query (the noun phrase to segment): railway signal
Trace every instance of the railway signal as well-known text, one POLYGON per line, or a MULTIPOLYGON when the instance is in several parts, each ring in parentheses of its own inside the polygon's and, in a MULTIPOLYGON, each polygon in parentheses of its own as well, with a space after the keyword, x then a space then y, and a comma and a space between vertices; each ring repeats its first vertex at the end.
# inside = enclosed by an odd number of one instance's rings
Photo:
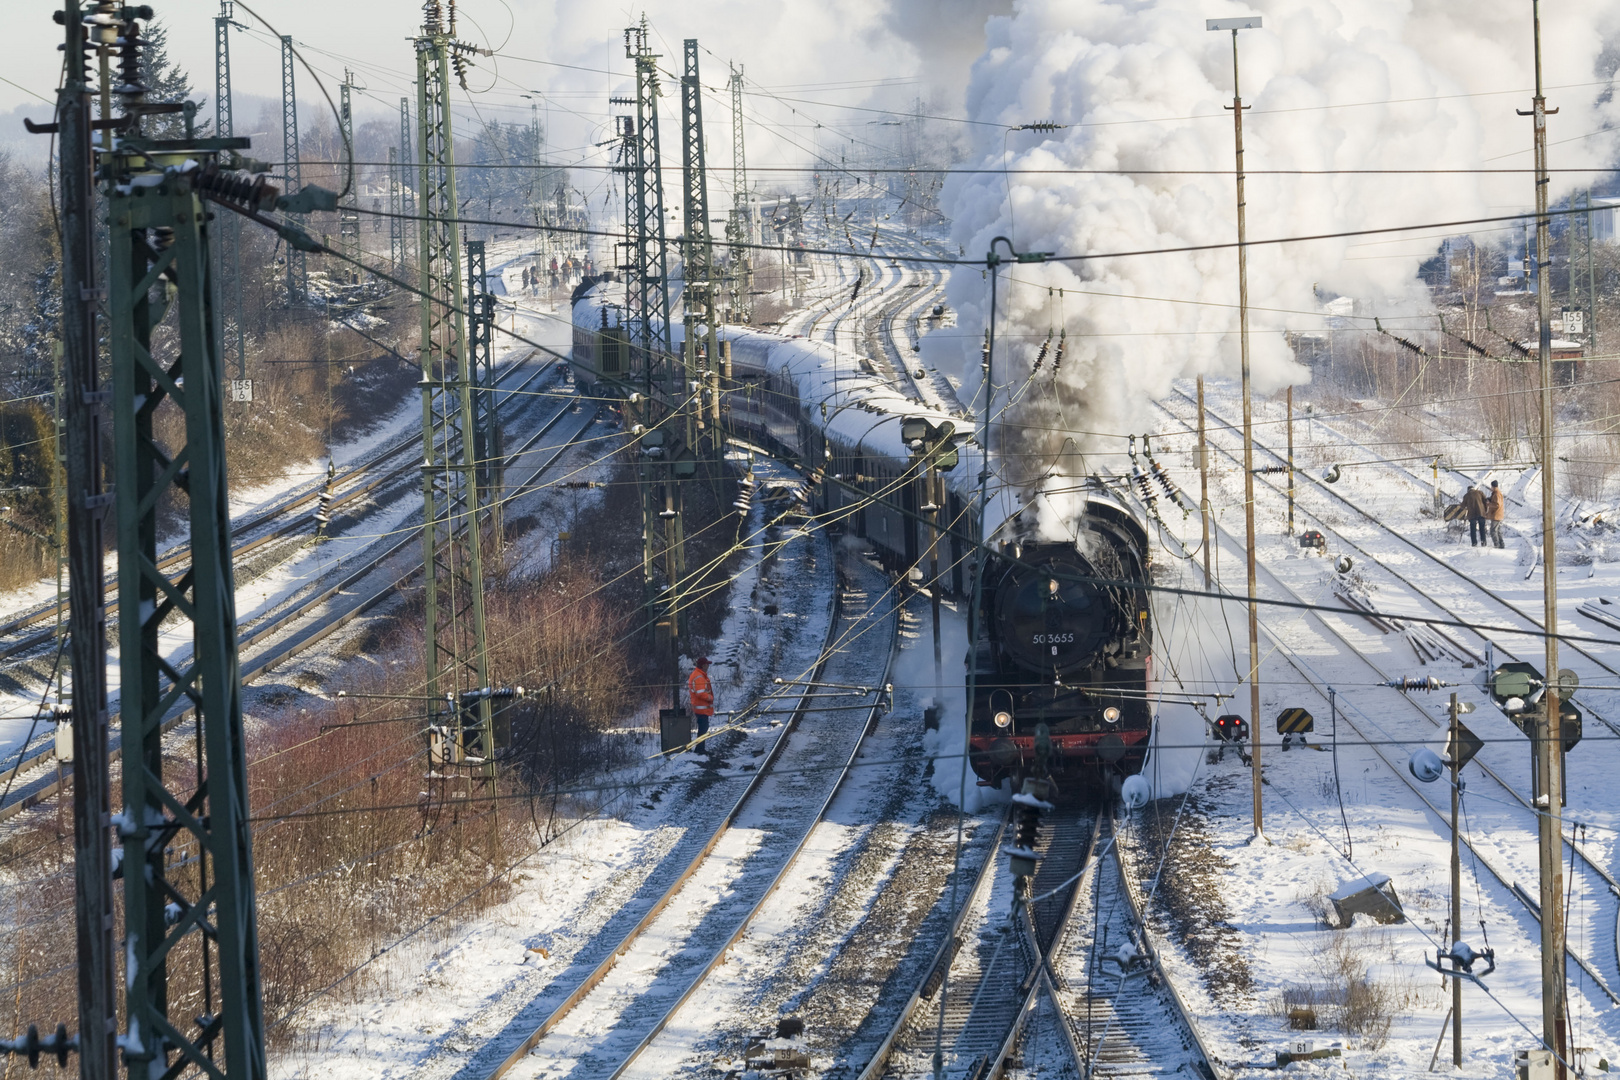
POLYGON ((1210 761, 1223 760, 1228 746, 1235 747, 1241 761, 1248 766, 1250 759, 1246 745, 1249 739, 1249 725, 1244 717, 1234 714, 1224 714, 1217 717, 1212 724, 1212 729, 1218 744, 1210 756, 1210 761))
POLYGON ((1564 756, 1581 741, 1583 714, 1571 699, 1579 684, 1577 673, 1563 668, 1550 686, 1539 670, 1529 663, 1516 661, 1498 665, 1488 674, 1486 684, 1495 704, 1530 740, 1532 753, 1533 798, 1538 806, 1543 806, 1544 783, 1541 756, 1543 743, 1550 741, 1544 735, 1544 709, 1547 691, 1552 689, 1557 698, 1562 751, 1553 763, 1562 807, 1564 756))
POLYGON ((1247 722, 1243 717, 1233 714, 1227 714, 1217 717, 1215 724, 1216 734, 1222 741, 1236 743, 1240 743, 1247 738, 1248 730, 1247 722))

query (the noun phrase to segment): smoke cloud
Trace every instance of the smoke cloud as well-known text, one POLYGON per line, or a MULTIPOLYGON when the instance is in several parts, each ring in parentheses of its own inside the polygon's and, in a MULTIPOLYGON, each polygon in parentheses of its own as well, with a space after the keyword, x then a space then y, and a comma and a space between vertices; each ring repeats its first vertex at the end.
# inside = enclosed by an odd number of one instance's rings
MULTIPOLYGON (((1218 0, 1016 0, 1011 16, 992 18, 966 94, 982 173, 952 177, 942 197, 958 242, 975 258, 1004 235, 1021 251, 1091 254, 1228 242, 1235 240, 1231 33, 1205 31, 1204 18, 1251 14, 1251 7, 1218 0), (1056 132, 1009 130, 1035 121, 1066 125, 1056 132)), ((1259 5, 1265 28, 1240 33, 1250 240, 1511 213, 1531 206, 1534 188, 1529 175, 1371 175, 1347 170, 1529 168, 1530 124, 1513 110, 1528 107, 1533 78, 1528 4, 1281 0, 1259 5), (1330 175, 1253 176, 1255 170, 1327 171, 1330 175)), ((994 382, 1006 425, 1000 440, 1004 480, 1028 485, 1047 471, 1084 472, 1085 456, 1124 449, 1117 435, 1151 428, 1149 403, 1180 377, 1239 374, 1236 251, 1222 251, 1010 266, 1002 271, 994 382), (1055 339, 1035 371, 1047 335, 1067 329, 1066 354, 1054 377, 1055 339)), ((1420 310, 1427 302, 1414 274, 1444 234, 1408 235, 1251 247, 1248 262, 1252 365, 1257 393, 1307 380, 1284 335, 1319 325, 1317 289, 1354 295, 1390 310, 1420 310)), ((1553 137, 1553 166, 1590 167, 1614 157, 1613 41, 1620 18, 1613 5, 1572 2, 1543 17, 1551 103, 1562 108, 1553 137)), ((980 393, 979 338, 989 294, 980 269, 959 268, 950 278, 949 297, 961 313, 965 398, 980 393)), ((1553 192, 1588 183, 1590 177, 1562 173, 1553 192)), ((1052 503, 1055 532, 1070 508, 1052 503)))

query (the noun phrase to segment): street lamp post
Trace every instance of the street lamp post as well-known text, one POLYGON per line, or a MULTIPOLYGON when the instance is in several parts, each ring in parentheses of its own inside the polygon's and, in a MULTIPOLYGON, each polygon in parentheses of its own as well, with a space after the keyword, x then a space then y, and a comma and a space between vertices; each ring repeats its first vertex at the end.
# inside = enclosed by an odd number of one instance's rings
POLYGON ((1236 165, 1236 190, 1241 373, 1244 453, 1245 508, 1251 719, 1251 750, 1253 837, 1263 836, 1260 723, 1258 617, 1256 604, 1255 497, 1252 424, 1253 417, 1247 300, 1245 182, 1238 55, 1238 31, 1246 29, 1259 29, 1263 23, 1259 16, 1206 20, 1207 31, 1230 31, 1232 36, 1234 79, 1233 103, 1236 165))

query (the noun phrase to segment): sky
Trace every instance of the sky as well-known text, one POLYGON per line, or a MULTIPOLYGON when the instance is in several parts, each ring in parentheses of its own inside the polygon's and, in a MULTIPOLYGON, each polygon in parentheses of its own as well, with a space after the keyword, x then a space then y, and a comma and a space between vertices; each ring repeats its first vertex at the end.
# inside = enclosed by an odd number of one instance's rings
MULTIPOLYGON (((954 247, 978 257, 995 237, 1091 260, 1022 270, 1004 297, 1009 374, 1033 379, 1043 343, 1060 325, 1075 337, 1054 392, 1023 394, 1030 425, 1073 449, 1075 428, 1113 435, 1142 423, 1141 406, 1189 374, 1232 375, 1238 366, 1231 253, 1107 259, 1094 254, 1227 243, 1235 233, 1230 120, 1232 41, 1205 31, 1204 18, 1261 13, 1265 27, 1243 32, 1250 239, 1520 214, 1532 204, 1527 109, 1533 74, 1529 0, 936 0, 648 0, 644 7, 526 0, 461 0, 457 36, 485 50, 451 99, 459 135, 491 120, 544 123, 551 162, 568 166, 591 206, 616 212, 610 96, 634 93, 624 31, 644 15, 660 61, 665 161, 677 160, 682 39, 699 40, 712 200, 727 200, 731 176, 729 65, 744 67, 749 176, 757 191, 807 190, 806 161, 883 161, 914 113, 925 117, 923 154, 977 168, 950 176, 940 197, 954 247)), ((279 158, 279 34, 290 34, 313 71, 297 70, 300 129, 332 121, 317 80, 334 99, 346 69, 354 72, 356 119, 397 121, 400 97, 415 98, 412 46, 422 7, 411 0, 249 0, 273 31, 238 1, 232 38, 239 134, 256 135, 255 157, 279 158)), ((1254 248, 1250 256, 1250 302, 1272 312, 1253 323, 1254 374, 1262 393, 1305 379, 1285 335, 1319 328, 1322 297, 1349 294, 1409 328, 1427 327, 1432 315, 1415 271, 1456 228, 1442 227, 1387 238, 1254 248)), ((1555 200, 1608 178, 1617 153, 1620 2, 1563 0, 1542 5, 1555 200)), ((59 67, 51 0, 22 0, 9 25, 21 39, 0 82, 0 146, 37 159, 45 140, 20 134, 22 113, 42 116, 59 67)), ((173 58, 189 70, 200 94, 212 97, 215 0, 175 0, 157 5, 173 58)), ((960 316, 960 367, 969 399, 977 390, 987 291, 981 268, 958 268, 947 293, 960 316)), ((1502 244, 1516 236, 1517 222, 1476 229, 1478 239, 1502 244)))
MULTIPOLYGON (((886 113, 852 111, 839 106, 904 108, 921 99, 959 115, 970 64, 980 49, 986 16, 1009 8, 1009 0, 828 0, 813 5, 790 0, 712 0, 704 4, 657 0, 638 6, 560 4, 530 0, 462 0, 457 35, 477 47, 495 49, 498 56, 476 58, 467 93, 458 92, 454 107, 465 128, 481 119, 528 122, 533 108, 550 127, 554 149, 587 155, 609 134, 607 96, 625 89, 630 71, 622 32, 645 12, 666 73, 679 74, 683 38, 699 39, 711 151, 729 157, 729 104, 724 95, 730 61, 744 65, 750 94, 744 113, 757 109, 761 145, 749 148, 762 164, 778 157, 797 162, 842 143, 851 148, 879 136, 886 113)), ((279 100, 280 56, 276 34, 289 34, 334 99, 346 68, 355 72, 357 118, 396 116, 400 96, 414 97, 414 57, 409 41, 421 23, 421 6, 408 0, 352 0, 343 4, 308 0, 258 0, 250 7, 273 24, 274 33, 237 3, 231 50, 239 129, 256 121, 262 106, 279 100)), ((10 25, 20 39, 0 83, 0 142, 22 140, 21 116, 36 114, 54 94, 60 69, 60 29, 52 20, 52 0, 15 0, 10 25)), ((171 54, 189 71, 198 93, 213 97, 213 35, 219 0, 172 0, 152 5, 169 34, 171 54)), ((296 72, 300 112, 327 108, 307 71, 296 72)), ((678 107, 678 86, 666 79, 666 116, 678 107)))

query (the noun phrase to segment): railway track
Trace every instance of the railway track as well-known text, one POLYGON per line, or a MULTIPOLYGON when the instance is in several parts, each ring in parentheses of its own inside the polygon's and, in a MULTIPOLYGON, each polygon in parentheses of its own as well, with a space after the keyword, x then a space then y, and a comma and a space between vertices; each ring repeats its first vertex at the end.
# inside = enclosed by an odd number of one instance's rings
POLYGON ((1080 1077, 1143 1077, 1172 1074, 1217 1076, 1213 1060, 1161 963, 1158 950, 1145 922, 1143 901, 1122 859, 1116 836, 1111 836, 1098 857, 1090 860, 1078 888, 1073 911, 1049 953, 1050 993, 1056 1001, 1080 1077))
MULTIPOLYGON (((1356 513, 1359 518, 1419 556, 1424 562, 1447 571, 1493 603, 1497 611, 1460 612, 1412 581, 1411 577, 1346 534, 1345 530, 1296 500, 1296 509, 1311 517, 1324 533, 1330 534, 1404 587, 1413 601, 1431 608, 1429 614, 1462 622, 1477 622, 1493 616, 1525 624, 1528 633, 1538 634, 1544 629, 1541 621, 1482 582, 1395 529, 1311 474, 1296 469, 1296 475, 1305 477, 1307 489, 1325 495, 1339 505, 1356 513)), ((1561 656, 1574 654, 1605 675, 1620 679, 1620 670, 1576 642, 1560 643, 1561 656)), ((1534 654, 1521 656, 1485 631, 1468 629, 1460 632, 1472 635, 1503 659, 1541 662, 1534 654)), ((1586 713, 1620 736, 1620 726, 1587 703, 1586 713)), ((1261 474, 1257 479, 1280 495, 1284 490, 1269 475, 1261 474)), ((1240 459, 1232 450, 1211 442, 1222 455, 1240 464, 1240 459)), ((1285 464, 1287 458, 1257 442, 1256 448, 1285 464)), ((1187 419, 1165 408, 1166 414, 1184 423, 1187 419)), ((1472 657, 1482 663, 1485 658, 1476 653, 1472 657)), ((1582 677, 1591 680, 1590 669, 1582 677)), ((1385 613, 1396 619, 1399 614, 1385 613)))
MULTIPOLYGON (((872 723, 857 752, 859 768, 847 776, 807 838, 791 871, 792 888, 780 888, 764 902, 733 948, 661 1034, 624 1073, 628 1077, 704 1077, 745 1068, 743 1049, 785 1015, 805 1024, 804 1044, 820 1076, 853 1076, 872 1055, 909 985, 926 975, 951 927, 947 898, 953 877, 971 879, 990 855, 994 821, 974 815, 964 822, 966 839, 961 867, 952 866, 959 815, 941 802, 927 775, 931 763, 918 721, 923 702, 914 691, 896 689, 893 711, 872 723)), ((926 634, 919 635, 928 605, 914 593, 901 609, 895 664, 905 663, 908 649, 927 653, 926 634)))
MULTIPOLYGON (((917 399, 935 408, 960 416, 968 413, 956 393, 955 388, 941 372, 924 369, 915 355, 922 336, 921 325, 924 310, 930 309, 943 294, 946 273, 936 265, 930 264, 915 272, 922 280, 913 284, 919 291, 907 301, 898 304, 883 315, 884 345, 891 363, 905 378, 917 399), (906 348, 901 350, 894 328, 897 321, 906 327, 906 348)), ((934 254, 926 242, 907 237, 904 244, 913 254, 934 254)))
POLYGON ((938 964, 914 987, 907 1006, 858 1078, 876 1080, 880 1077, 922 1077, 934 1074, 936 1046, 946 1076, 978 1079, 1000 1075, 1015 1051, 1026 1020, 1045 985, 1044 950, 1064 929, 1083 865, 1093 855, 1100 817, 1067 808, 1047 815, 1038 849, 1042 855, 1032 887, 1034 896, 1046 898, 1026 908, 1015 904, 1012 878, 998 852, 987 859, 959 917, 961 921, 951 939, 955 948, 941 953, 938 964))
MULTIPOLYGON (((407 550, 420 548, 420 531, 407 527, 378 554, 367 553, 338 582, 316 586, 259 622, 243 622, 247 632, 240 638, 242 682, 247 683, 313 646, 393 595, 421 571, 420 559, 409 560, 403 566, 393 565, 407 550), (288 635, 252 653, 249 648, 283 633, 288 635), (296 624, 326 607, 308 626, 296 624)), ((505 489, 508 501, 533 490, 594 423, 600 409, 586 408, 577 414, 565 405, 544 426, 504 460, 509 470, 527 457, 536 456, 544 459, 527 465, 528 475, 505 489), (557 435, 550 444, 542 445, 548 433, 557 435)), ((62 782, 48 765, 55 760, 54 737, 47 735, 24 747, 0 767, 5 773, 18 773, 9 795, 0 807, 0 822, 58 792, 62 782)), ((165 731, 174 729, 191 715, 190 709, 177 708, 164 723, 165 731)), ((118 735, 112 736, 113 756, 118 754, 118 735)))
MULTIPOLYGON (((812 722, 829 728, 812 736, 808 727, 801 737, 812 737, 823 746, 814 752, 814 759, 832 764, 843 758, 831 783, 800 781, 810 789, 811 807, 819 797, 819 808, 762 892, 716 951, 689 977, 686 987, 624 1060, 609 1074, 612 1078, 642 1076, 657 1080, 675 1075, 709 1075, 709 1060, 694 1053, 688 1033, 711 1026, 710 994, 698 1001, 697 996, 710 988, 708 980, 743 936, 753 930, 773 900, 791 905, 793 898, 780 888, 791 881, 801 891, 807 884, 790 877, 814 844, 879 719, 883 693, 878 689, 851 700, 841 696, 833 709, 849 711, 849 717, 821 715, 812 722)), ((836 649, 813 681, 830 686, 887 686, 898 640, 897 627, 899 613, 895 587, 872 567, 858 564, 852 568, 851 587, 840 602, 852 619, 829 638, 829 648, 836 649), (881 628, 878 641, 887 640, 887 650, 859 639, 881 628), (881 658, 881 674, 872 677, 881 658)), ((765 929, 755 947, 769 948, 773 933, 765 929)), ((798 715, 812 715, 818 710, 815 702, 805 702, 798 715)), ((786 791, 778 793, 778 806, 768 813, 781 814, 781 796, 794 797, 786 791)))
POLYGON ((480 1049, 472 1063, 435 1065, 429 1076, 450 1065, 458 1077, 528 1076, 570 1061, 578 1076, 620 1076, 653 1044, 790 871, 843 780, 870 725, 893 642, 897 608, 891 589, 872 587, 876 574, 866 571, 836 598, 818 661, 805 683, 784 683, 766 703, 766 711, 789 714, 775 742, 758 763, 718 776, 705 797, 729 808, 709 825, 695 825, 641 893, 526 1007, 480 1049), (839 695, 837 708, 825 706, 831 687, 872 687, 871 691, 839 695))
MULTIPOLYGON (((1565 833, 1564 842, 1573 854, 1565 892, 1594 916, 1591 923, 1603 929, 1595 936, 1570 933, 1565 952, 1614 1005, 1620 1002, 1620 883, 1573 837, 1565 833), (1592 959, 1593 947, 1604 950, 1602 959, 1592 959)), ((1534 810, 1519 791, 1477 757, 1473 761, 1508 797, 1497 805, 1523 810, 1523 841, 1505 841, 1495 829, 1482 842, 1465 833, 1458 838, 1474 859, 1539 925, 1540 915, 1534 899, 1518 882, 1536 880, 1538 869, 1533 862, 1514 868, 1513 861, 1536 848, 1537 823, 1534 810), (1496 843, 1494 852, 1485 844, 1496 843)), ((1338 714, 1360 741, 1414 794, 1443 832, 1449 829, 1449 805, 1442 808, 1393 755, 1418 742, 1411 730, 1376 718, 1345 694, 1338 714)), ((1280 656, 1325 702, 1332 681, 1313 667, 1270 622, 1262 608, 1261 625, 1280 656)), ((1353 656, 1375 677, 1368 682, 1385 682, 1391 677, 1326 614, 1309 610, 1303 614, 1339 645, 1340 654, 1353 656)), ((1408 693, 1391 690, 1428 725, 1417 729, 1437 741, 1444 738, 1447 720, 1433 715, 1408 693)), ((1257 563, 1258 580, 1285 599, 1303 603, 1308 600, 1277 575, 1264 560, 1257 563)), ((1243 543, 1217 521, 1212 523, 1212 540, 1226 545, 1234 559, 1241 559, 1243 543)))
POLYGON ((921 312, 930 307, 942 292, 944 273, 934 266, 916 272, 901 265, 889 265, 892 259, 903 259, 906 252, 926 252, 926 244, 906 237, 889 236, 884 250, 865 257, 875 267, 874 277, 857 303, 835 314, 836 303, 819 311, 805 327, 805 336, 814 338, 824 321, 831 315, 832 323, 820 338, 836 345, 842 337, 864 338, 864 353, 875 372, 913 400, 959 415, 965 411, 949 381, 938 372, 921 372, 910 345, 920 339, 921 312), (907 327, 907 344, 902 348, 896 332, 897 324, 907 327), (847 321, 854 320, 857 327, 848 334, 841 334, 847 321))
MULTIPOLYGON (((326 485, 319 481, 269 509, 232 525, 233 557, 236 561, 298 531, 307 530, 313 523, 316 507, 326 485)), ((331 511, 338 511, 402 477, 419 472, 419 466, 414 460, 376 476, 369 475, 376 469, 404 453, 421 446, 419 433, 396 441, 368 459, 337 474, 332 481, 331 511)), ((0 625, 0 639, 65 613, 65 605, 52 602, 17 616, 0 625)), ((0 660, 27 652, 54 639, 55 627, 0 644, 0 660)), ((496 408, 525 401, 521 396, 541 378, 560 369, 550 362, 529 374, 518 386, 502 391, 496 408)), ((160 556, 157 565, 160 570, 182 572, 189 563, 189 548, 180 546, 160 556)), ((532 351, 521 360, 513 362, 498 378, 502 382, 535 355, 532 351)), ((116 580, 109 580, 104 594, 109 607, 117 594, 116 580)))

